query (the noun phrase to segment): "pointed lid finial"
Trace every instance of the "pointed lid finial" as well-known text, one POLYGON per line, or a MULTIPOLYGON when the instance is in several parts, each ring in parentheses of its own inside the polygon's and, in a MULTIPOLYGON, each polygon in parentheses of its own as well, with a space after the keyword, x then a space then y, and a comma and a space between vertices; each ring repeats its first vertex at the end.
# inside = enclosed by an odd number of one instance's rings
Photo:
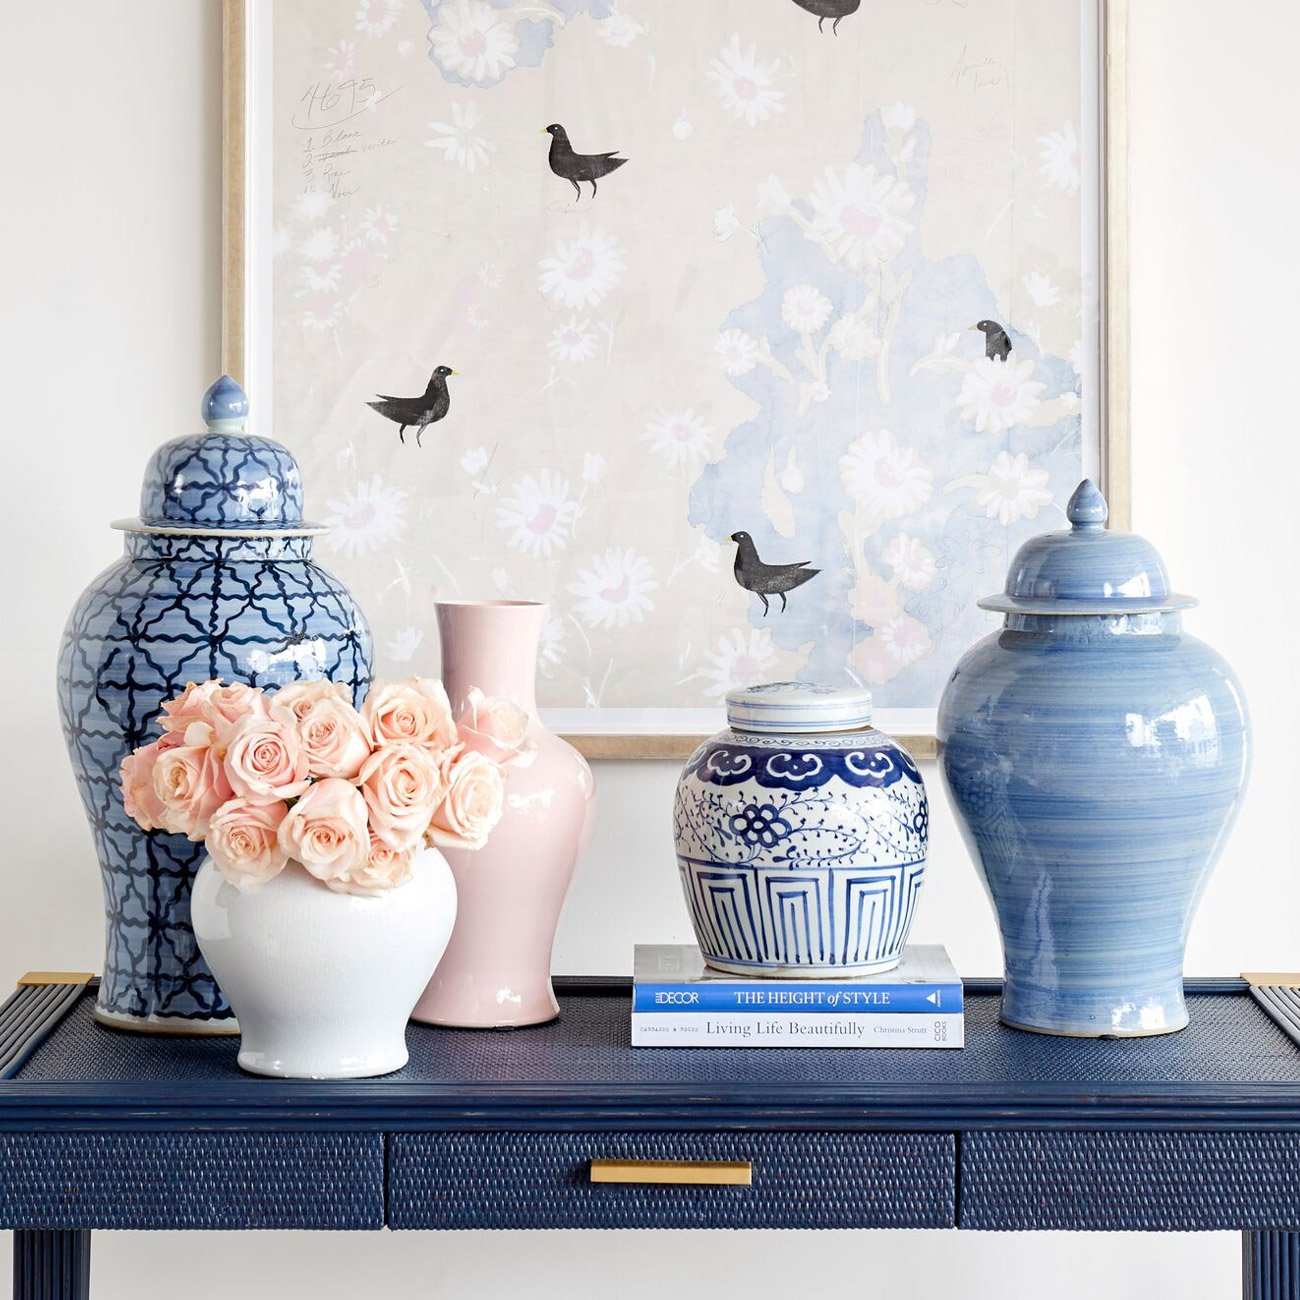
POLYGON ((1108 519, 1109 509, 1105 497, 1097 486, 1091 479, 1085 478, 1075 490, 1068 502, 1066 512, 1068 520, 1076 530, 1102 528, 1108 519))
POLYGON ((220 427, 229 428, 233 425, 242 426, 247 417, 249 409, 248 399, 242 387, 228 375, 223 374, 209 386, 204 395, 201 406, 201 416, 209 428, 220 427))

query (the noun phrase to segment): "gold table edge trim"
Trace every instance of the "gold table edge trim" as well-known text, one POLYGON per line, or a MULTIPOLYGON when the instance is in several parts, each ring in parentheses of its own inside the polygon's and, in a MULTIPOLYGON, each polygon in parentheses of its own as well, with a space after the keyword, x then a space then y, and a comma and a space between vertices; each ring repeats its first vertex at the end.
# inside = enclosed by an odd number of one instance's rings
POLYGON ((1255 987, 1266 986, 1293 988, 1300 988, 1300 973, 1260 972, 1243 972, 1240 978, 1255 987))
POLYGON ((44 971, 28 971, 17 980, 17 987, 35 987, 59 984, 78 985, 86 985, 94 978, 94 974, 90 972, 44 971))
POLYGON ((590 1181, 594 1183, 641 1183, 695 1185, 725 1185, 748 1186, 752 1184, 752 1161, 691 1161, 592 1159, 590 1163, 590 1181))

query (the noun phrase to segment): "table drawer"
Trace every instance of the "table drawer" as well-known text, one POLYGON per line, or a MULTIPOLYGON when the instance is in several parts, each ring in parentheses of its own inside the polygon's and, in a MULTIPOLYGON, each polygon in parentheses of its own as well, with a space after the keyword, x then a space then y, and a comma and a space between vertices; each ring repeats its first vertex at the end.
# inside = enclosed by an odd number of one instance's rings
POLYGON ((944 1134, 872 1134, 780 1132, 633 1132, 583 1133, 486 1132, 397 1134, 389 1137, 389 1224, 395 1228, 785 1228, 952 1227, 955 1203, 955 1137, 944 1134), (591 1181, 592 1161, 749 1162, 750 1185, 713 1185, 591 1181))
POLYGON ((0 1228, 187 1229, 377 1229, 383 1227, 383 1134, 180 1132, 109 1134, 67 1133, 0 1133, 0 1228))
POLYGON ((1300 1229, 1300 1134, 1253 1132, 1205 1133, 1179 1131, 1090 1133, 1025 1131, 963 1135, 961 1139, 961 1184, 958 1225, 965 1229, 1179 1231, 1300 1229))

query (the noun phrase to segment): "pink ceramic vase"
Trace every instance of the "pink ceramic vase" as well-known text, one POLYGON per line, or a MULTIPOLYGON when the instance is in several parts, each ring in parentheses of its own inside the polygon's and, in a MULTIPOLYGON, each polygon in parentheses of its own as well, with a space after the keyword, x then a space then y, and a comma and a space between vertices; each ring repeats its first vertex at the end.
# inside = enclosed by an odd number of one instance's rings
POLYGON ((594 779, 584 759, 568 744, 545 729, 537 715, 535 696, 536 656, 545 606, 533 601, 438 602, 443 679, 454 708, 460 709, 470 687, 512 699, 531 714, 530 738, 537 746, 532 762, 509 770, 504 814, 482 851, 444 851, 457 885, 458 912, 451 940, 430 984, 414 1010, 413 1018, 426 1023, 479 1028, 524 1026, 553 1020, 559 1012, 550 977, 553 944, 559 917, 574 871, 589 842, 596 806, 594 779))

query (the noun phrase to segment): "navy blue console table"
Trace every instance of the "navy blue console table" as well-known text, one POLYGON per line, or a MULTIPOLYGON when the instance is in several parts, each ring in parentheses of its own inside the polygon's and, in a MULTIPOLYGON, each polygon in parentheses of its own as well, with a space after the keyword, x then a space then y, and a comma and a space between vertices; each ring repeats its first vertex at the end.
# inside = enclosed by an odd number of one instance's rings
POLYGON ((237 1070, 235 1040, 138 1036, 100 1028, 92 1018, 93 986, 54 982, 23 987, 0 1010, 0 1227, 15 1231, 15 1296, 67 1300, 88 1296, 92 1229, 374 1229, 664 1227, 1237 1230, 1244 1233, 1244 1293, 1253 1300, 1300 1300, 1300 1001, 1262 997, 1241 980, 1189 981, 1192 1027, 1174 1036, 1117 1042, 1044 1038, 999 1026, 995 983, 969 982, 964 1050, 631 1049, 627 980, 559 980, 563 1018, 549 1027, 493 1033, 410 1028, 410 1065, 384 1080, 323 1083, 255 1079, 237 1070))

